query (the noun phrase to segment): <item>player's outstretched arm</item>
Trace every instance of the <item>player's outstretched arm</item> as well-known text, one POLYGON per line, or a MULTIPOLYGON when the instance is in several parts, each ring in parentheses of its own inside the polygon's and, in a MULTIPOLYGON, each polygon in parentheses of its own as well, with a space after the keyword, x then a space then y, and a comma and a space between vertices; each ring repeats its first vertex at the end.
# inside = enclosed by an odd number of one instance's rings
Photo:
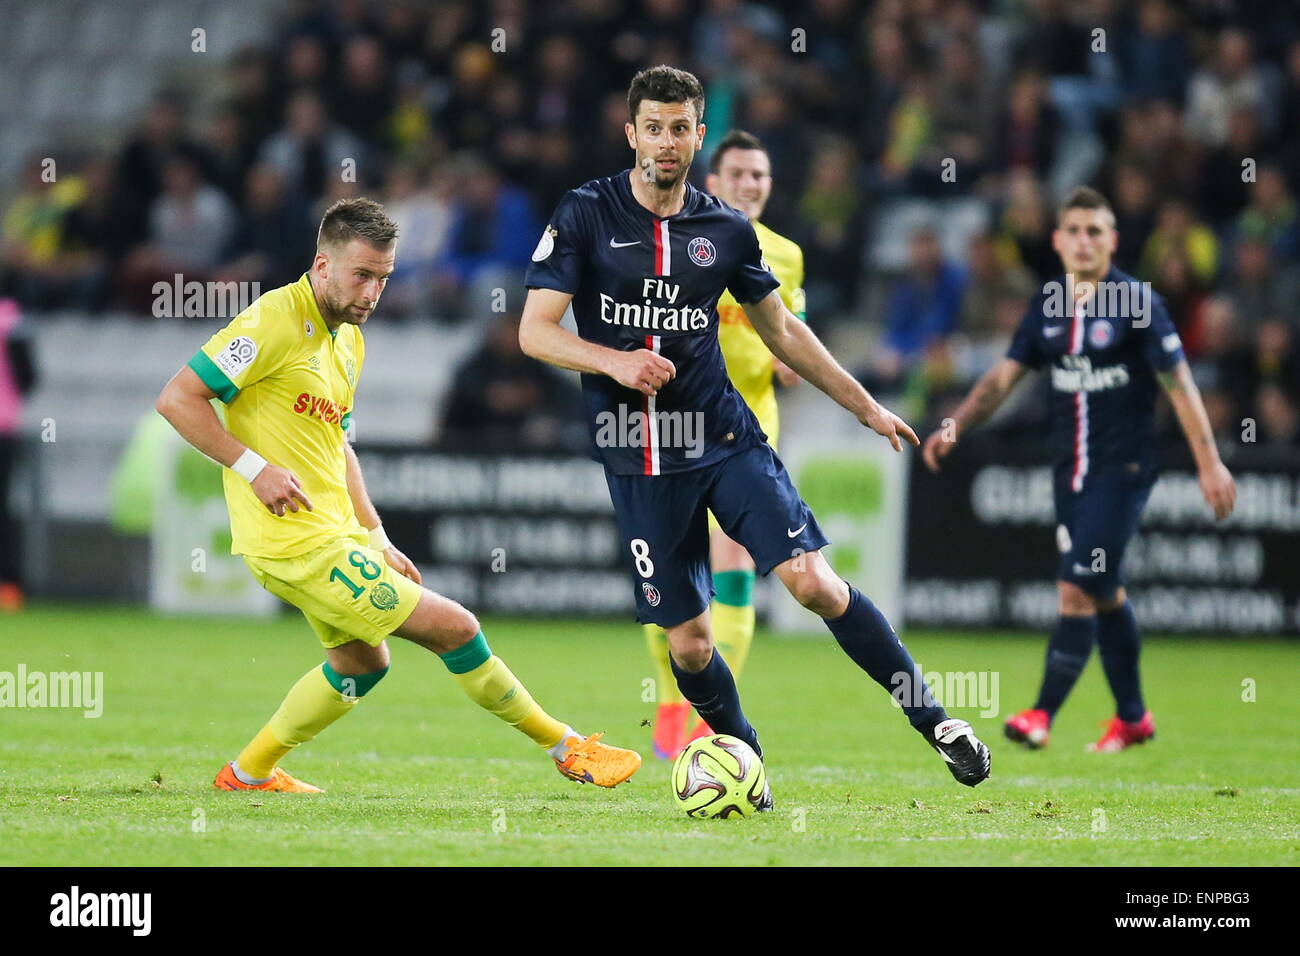
POLYGON ((928 437, 923 450, 923 460, 934 473, 939 470, 941 459, 950 453, 963 433, 985 421, 1003 402, 1017 383, 1028 372, 1028 367, 1014 359, 1004 357, 980 378, 950 419, 928 437))
POLYGON ((1180 361, 1170 372, 1157 372, 1158 379, 1169 398, 1197 465, 1199 481, 1204 497, 1218 519, 1225 519, 1234 509, 1236 493, 1235 483, 1230 473, 1221 461, 1210 424, 1199 392, 1186 361, 1180 361))
POLYGON ((299 502, 310 511, 313 506, 292 471, 268 463, 230 434, 221 423, 210 403, 217 396, 190 367, 184 366, 164 387, 156 403, 156 409, 184 439, 201 452, 218 463, 236 470, 247 479, 259 500, 275 515, 283 516, 286 510, 299 512, 299 502))
POLYGON ((520 324, 519 340, 522 351, 529 356, 562 368, 610 377, 627 387, 652 396, 676 375, 672 361, 648 349, 624 352, 587 341, 559 325, 572 298, 571 294, 545 288, 533 288, 528 292, 520 324))
POLYGON ((773 292, 757 303, 741 305, 751 323, 771 352, 801 377, 810 382, 851 413, 863 424, 889 440, 895 450, 900 452, 902 439, 918 446, 919 440, 911 428, 899 417, 878 403, 862 385, 841 367, 808 326, 788 311, 777 292, 773 292))

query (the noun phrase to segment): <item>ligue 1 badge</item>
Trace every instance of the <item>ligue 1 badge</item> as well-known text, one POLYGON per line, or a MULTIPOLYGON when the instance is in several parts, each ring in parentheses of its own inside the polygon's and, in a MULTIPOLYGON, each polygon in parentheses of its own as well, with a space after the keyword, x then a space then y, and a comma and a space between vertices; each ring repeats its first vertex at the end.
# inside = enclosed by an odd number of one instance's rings
POLYGON ((554 246, 554 241, 557 231, 554 227, 548 224, 541 237, 531 257, 533 262, 540 262, 545 260, 552 254, 554 246))
POLYGON ((1090 326, 1088 332, 1089 343, 1095 348, 1105 348, 1113 341, 1114 330, 1110 323, 1104 320, 1096 320, 1090 326))
POLYGON ((702 237, 697 237, 692 239, 688 245, 687 252, 692 262, 701 267, 711 266, 716 260, 716 249, 709 239, 702 237))

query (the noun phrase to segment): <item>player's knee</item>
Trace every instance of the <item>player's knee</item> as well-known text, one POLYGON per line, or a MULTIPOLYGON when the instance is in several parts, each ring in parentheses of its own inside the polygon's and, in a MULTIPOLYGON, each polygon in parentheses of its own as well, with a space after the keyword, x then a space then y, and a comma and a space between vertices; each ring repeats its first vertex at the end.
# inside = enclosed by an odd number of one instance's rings
POLYGON ((710 661, 713 651, 713 642, 709 630, 697 621, 671 630, 668 635, 671 656, 679 668, 694 673, 704 669, 710 661))
POLYGON ((711 645, 693 645, 672 652, 672 656, 679 668, 691 673, 697 673, 707 666, 712 657, 713 649, 711 645))
POLYGON ((1068 581, 1058 581, 1059 613, 1066 616, 1084 616, 1097 613, 1097 601, 1079 586, 1068 581))
POLYGON ((436 612, 420 609, 395 633, 437 654, 445 654, 455 650, 470 642, 480 631, 479 622, 473 614, 459 605, 455 605, 450 610, 439 608, 436 612))
POLYGON ((391 665, 391 659, 386 647, 382 644, 376 648, 377 652, 369 657, 362 665, 362 673, 369 675, 378 675, 373 678, 372 686, 386 674, 391 665))
POLYGON ((377 672, 387 669, 390 664, 390 656, 386 642, 381 641, 378 645, 371 645, 361 640, 355 640, 329 649, 326 654, 328 666, 341 675, 357 675, 377 672))
POLYGON ((812 570, 792 576, 788 583, 791 594, 802 606, 823 617, 835 617, 842 609, 841 583, 837 577, 816 573, 812 570))
POLYGON ((458 648, 470 642, 480 633, 481 627, 476 616, 463 607, 458 607, 456 613, 446 627, 441 636, 446 644, 452 649, 458 648))

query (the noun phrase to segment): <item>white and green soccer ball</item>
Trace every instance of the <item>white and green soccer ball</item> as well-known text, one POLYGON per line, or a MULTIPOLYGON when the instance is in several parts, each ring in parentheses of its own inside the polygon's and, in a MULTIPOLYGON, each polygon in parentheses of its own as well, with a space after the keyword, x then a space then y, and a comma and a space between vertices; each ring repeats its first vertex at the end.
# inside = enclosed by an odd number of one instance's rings
POLYGON ((763 795, 766 783, 765 770, 759 757, 749 745, 737 738, 727 735, 713 735, 693 741, 676 757, 671 776, 673 796, 678 806, 689 816, 699 818, 729 818, 735 816, 749 816, 756 812, 763 795))

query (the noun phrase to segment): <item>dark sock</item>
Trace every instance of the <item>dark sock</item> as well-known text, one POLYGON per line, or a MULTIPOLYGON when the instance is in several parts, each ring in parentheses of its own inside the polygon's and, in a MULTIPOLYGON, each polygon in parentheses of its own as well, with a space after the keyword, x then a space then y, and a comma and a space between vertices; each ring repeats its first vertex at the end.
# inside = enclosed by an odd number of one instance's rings
POLYGON ((1141 642, 1134 613, 1129 602, 1125 602, 1120 608, 1098 614, 1097 640, 1103 668, 1117 705, 1117 714, 1121 720, 1131 723, 1139 721, 1146 710, 1141 694, 1138 662, 1141 642))
POLYGON ((1035 708, 1046 711, 1050 718, 1054 718, 1085 667, 1096 635, 1097 619, 1095 615, 1077 617, 1061 615, 1049 638, 1043 681, 1035 708))
POLYGON ((734 736, 750 745, 761 758, 762 753, 756 732, 744 716, 734 678, 722 655, 715 648, 709 663, 701 671, 692 673, 684 670, 670 657, 670 664, 681 693, 692 705, 701 718, 706 721, 715 733, 734 736))
POLYGON ((925 733, 947 717, 946 711, 933 698, 913 660, 885 617, 871 601, 850 584, 848 608, 840 617, 824 621, 843 650, 860 668, 898 700, 912 725, 925 733))

